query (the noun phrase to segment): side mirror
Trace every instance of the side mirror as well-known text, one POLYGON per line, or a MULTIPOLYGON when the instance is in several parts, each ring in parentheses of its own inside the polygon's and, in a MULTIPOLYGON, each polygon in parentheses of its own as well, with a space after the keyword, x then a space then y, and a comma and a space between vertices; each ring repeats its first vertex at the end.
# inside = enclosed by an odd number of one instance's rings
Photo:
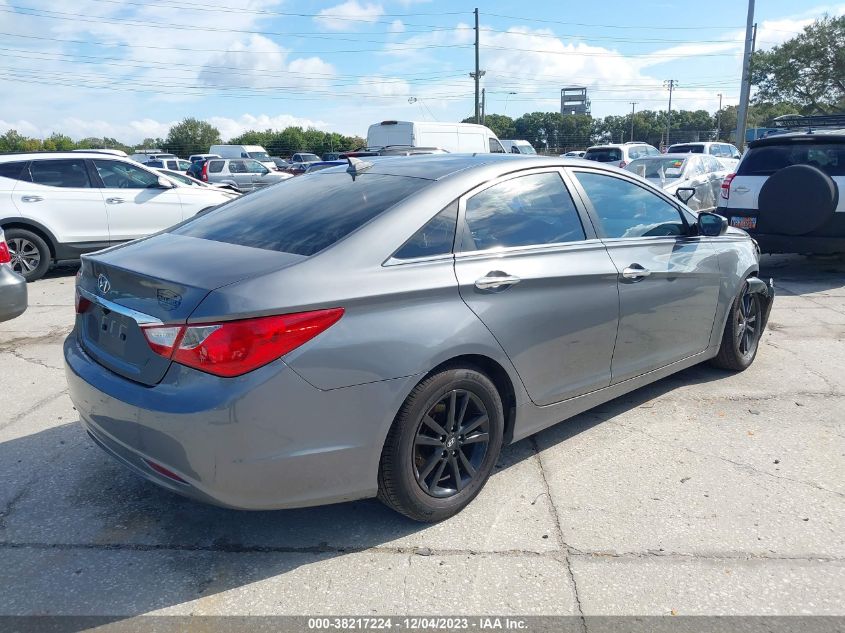
POLYGON ((698 215, 697 223, 699 234, 705 236, 712 237, 716 237, 726 234, 728 227, 728 220, 724 217, 713 213, 703 212, 698 215))
POLYGON ((694 196, 696 192, 695 188, 677 188, 675 195, 679 200, 685 204, 694 196))
POLYGON ((164 177, 159 175, 157 183, 157 188, 162 189, 167 189, 174 188, 176 184, 174 184, 164 177))

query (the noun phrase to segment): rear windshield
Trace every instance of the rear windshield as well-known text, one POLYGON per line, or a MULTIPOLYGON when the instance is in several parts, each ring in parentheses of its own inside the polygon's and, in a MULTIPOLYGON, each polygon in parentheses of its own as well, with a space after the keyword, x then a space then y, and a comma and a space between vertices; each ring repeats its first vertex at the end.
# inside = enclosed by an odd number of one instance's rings
POLYGON ((584 157, 585 159, 592 160, 599 162, 618 162, 622 160, 622 151, 618 148, 591 148, 586 151, 584 157))
POLYGON ((397 203, 431 183, 425 179, 375 174, 360 174, 353 180, 350 174, 343 171, 333 173, 319 172, 308 177, 291 179, 235 200, 219 209, 197 217, 173 230, 175 234, 307 256, 312 255, 332 245, 397 203))
POLYGON ((635 160, 628 164, 625 169, 646 178, 675 179, 680 178, 684 169, 684 164, 686 159, 670 158, 650 158, 635 160))
POLYGON ((831 144, 792 143, 782 145, 758 147, 749 149, 747 154, 740 164, 738 170, 738 175, 770 175, 783 168, 793 165, 811 165, 820 169, 830 176, 845 176, 845 144, 831 144))
POLYGON ((668 148, 668 153, 693 153, 700 154, 704 153, 704 145, 698 144, 680 144, 678 145, 673 145, 668 148))

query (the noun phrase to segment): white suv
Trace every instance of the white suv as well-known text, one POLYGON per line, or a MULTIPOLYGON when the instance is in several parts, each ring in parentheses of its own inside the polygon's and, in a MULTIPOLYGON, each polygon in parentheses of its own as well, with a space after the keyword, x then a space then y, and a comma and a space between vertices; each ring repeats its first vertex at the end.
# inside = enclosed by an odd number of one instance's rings
POLYGON ((207 209, 231 200, 235 194, 208 188, 178 187, 171 181, 129 159, 97 153, 64 152, 56 153, 0 154, 0 223, 10 244, 17 244, 21 257, 14 257, 16 270, 30 282, 43 276, 53 262, 78 259, 81 254, 155 233, 207 209))
POLYGON ((620 144, 606 144, 589 147, 586 151, 583 157, 584 159, 613 164, 618 167, 623 168, 633 160, 654 155, 660 155, 660 151, 656 148, 650 145, 639 142, 628 142, 620 144))

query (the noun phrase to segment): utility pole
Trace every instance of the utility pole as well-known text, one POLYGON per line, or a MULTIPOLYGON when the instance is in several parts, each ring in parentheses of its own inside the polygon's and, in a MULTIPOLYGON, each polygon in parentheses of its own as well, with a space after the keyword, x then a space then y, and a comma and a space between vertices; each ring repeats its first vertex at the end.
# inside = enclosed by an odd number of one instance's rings
POLYGON ((722 102, 723 94, 718 92, 719 101, 719 105, 717 113, 717 135, 716 140, 720 140, 721 134, 721 118, 722 102))
POLYGON ((755 0, 748 0, 748 7, 745 44, 742 73, 742 80, 739 106, 737 114, 736 145, 742 152, 745 144, 745 139, 747 119, 747 112, 750 98, 751 60, 756 32, 756 28, 754 24, 754 16, 755 0))
POLYGON ((639 103, 637 102, 630 102, 632 106, 631 125, 631 135, 630 139, 632 143, 634 140, 634 122, 635 106, 639 103))
POLYGON ((475 80, 475 121, 478 125, 479 121, 479 92, 481 72, 480 71, 480 61, 479 16, 478 8, 475 8, 474 12, 475 26, 475 72, 469 75, 475 80))
POLYGON ((669 136, 671 127, 671 119, 672 97, 674 88, 678 86, 678 81, 674 79, 664 80, 664 87, 668 88, 669 92, 669 101, 667 119, 666 142, 667 148, 670 144, 669 136))
POLYGON ((482 87, 481 92, 481 125, 485 124, 486 104, 486 89, 482 87))

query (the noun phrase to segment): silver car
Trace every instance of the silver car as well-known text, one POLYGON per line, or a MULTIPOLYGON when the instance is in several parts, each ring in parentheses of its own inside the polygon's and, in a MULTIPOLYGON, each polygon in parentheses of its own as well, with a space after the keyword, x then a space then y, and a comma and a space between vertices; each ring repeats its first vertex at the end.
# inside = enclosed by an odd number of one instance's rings
POLYGON ((25 249, 18 248, 15 250, 11 249, 6 241, 2 228, 0 228, 0 322, 12 319, 20 315, 26 310, 28 303, 27 281, 22 276, 14 272, 13 263, 26 267, 24 260, 27 256, 25 249))
POLYGON ((266 509, 315 505, 376 496, 401 513, 420 521, 438 521, 458 512, 478 494, 496 463, 501 447, 632 390, 703 361, 738 372, 753 363, 772 302, 773 288, 758 278, 758 253, 750 237, 714 214, 695 215, 676 200, 632 174, 587 161, 488 154, 450 154, 349 162, 233 201, 153 236, 84 257, 77 285, 77 325, 64 344, 69 391, 85 429, 99 446, 145 478, 185 496, 233 508, 266 509))
POLYGON ((699 154, 685 153, 681 154, 665 154, 657 156, 650 156, 637 159, 628 164, 625 169, 647 179, 670 195, 676 195, 679 190, 690 190, 690 196, 686 201, 687 206, 696 211, 711 211, 716 209, 724 179, 730 173, 715 157, 699 154))
POLYGON ((225 184, 236 187, 239 192, 250 192, 293 177, 285 172, 272 171, 255 159, 209 159, 203 168, 203 173, 207 175, 206 183, 213 184, 225 184))

